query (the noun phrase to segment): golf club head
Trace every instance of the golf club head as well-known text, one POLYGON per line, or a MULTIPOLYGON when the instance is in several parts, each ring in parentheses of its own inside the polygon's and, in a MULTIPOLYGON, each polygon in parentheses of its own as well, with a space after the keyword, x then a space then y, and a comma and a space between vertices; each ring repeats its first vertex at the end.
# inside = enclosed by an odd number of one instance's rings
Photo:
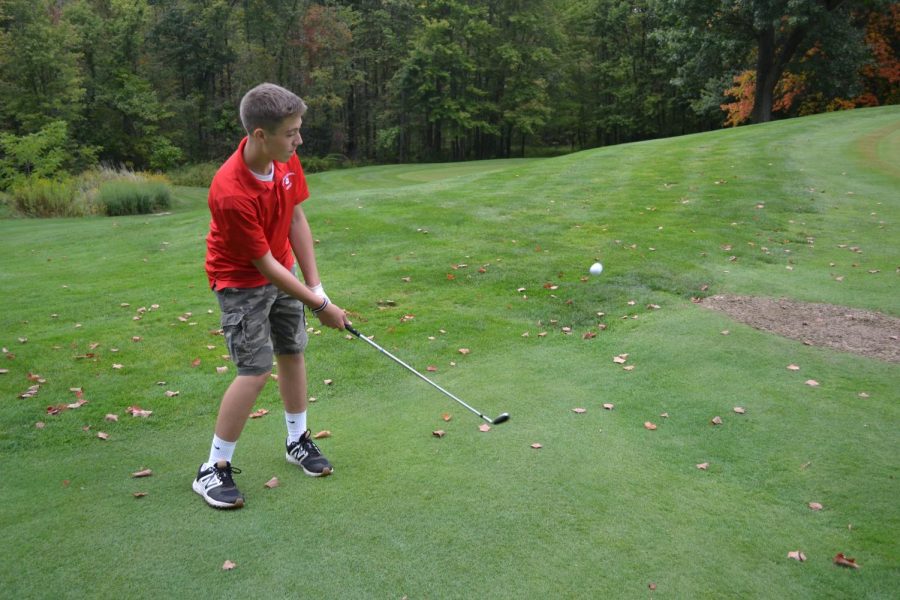
POLYGON ((509 420, 510 416, 508 413, 502 413, 492 420, 492 424, 494 424, 494 425, 503 423, 509 420))

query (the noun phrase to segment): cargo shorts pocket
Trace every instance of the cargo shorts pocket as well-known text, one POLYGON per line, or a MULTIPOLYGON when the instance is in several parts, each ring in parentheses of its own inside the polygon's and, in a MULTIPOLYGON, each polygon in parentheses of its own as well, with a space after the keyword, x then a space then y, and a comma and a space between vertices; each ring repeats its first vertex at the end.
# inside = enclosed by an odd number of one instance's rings
POLYGON ((244 313, 240 311, 233 312, 223 312, 221 318, 221 323, 227 347, 233 362, 238 366, 246 363, 252 357, 248 351, 246 343, 244 325, 244 313))

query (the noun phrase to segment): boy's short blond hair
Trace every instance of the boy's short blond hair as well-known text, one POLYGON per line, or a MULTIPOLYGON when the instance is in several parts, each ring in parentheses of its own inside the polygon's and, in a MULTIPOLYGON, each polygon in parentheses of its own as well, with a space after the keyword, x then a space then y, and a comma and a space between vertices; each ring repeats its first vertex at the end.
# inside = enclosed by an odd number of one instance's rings
POLYGON ((307 111, 307 105, 303 100, 292 92, 280 86, 270 83, 262 83, 248 91, 241 100, 240 107, 240 119, 245 130, 250 134, 256 129, 261 128, 270 133, 274 133, 284 119, 291 116, 301 116, 307 111))

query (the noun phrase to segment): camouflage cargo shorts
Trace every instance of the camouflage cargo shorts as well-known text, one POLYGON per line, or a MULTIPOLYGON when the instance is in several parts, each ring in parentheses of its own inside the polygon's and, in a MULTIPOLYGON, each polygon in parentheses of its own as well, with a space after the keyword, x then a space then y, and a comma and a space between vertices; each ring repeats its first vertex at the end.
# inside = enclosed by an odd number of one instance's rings
POLYGON ((304 306, 301 302, 279 290, 276 286, 270 284, 254 288, 224 288, 215 292, 222 312, 221 323, 229 352, 239 375, 259 375, 272 371, 274 355, 286 355, 302 353, 308 344, 304 306))

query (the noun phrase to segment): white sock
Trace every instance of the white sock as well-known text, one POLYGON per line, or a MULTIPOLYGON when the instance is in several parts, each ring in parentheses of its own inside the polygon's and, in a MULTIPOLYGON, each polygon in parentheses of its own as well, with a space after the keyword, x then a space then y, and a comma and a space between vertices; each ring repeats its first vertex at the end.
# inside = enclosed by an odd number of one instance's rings
POLYGON ((285 411, 284 415, 288 433, 288 444, 298 441, 305 432, 307 428, 307 410, 299 413, 290 413, 285 411))
POLYGON ((210 453, 208 461, 205 466, 207 467, 213 465, 222 459, 231 463, 237 441, 231 442, 226 441, 214 435, 210 450, 210 453))

